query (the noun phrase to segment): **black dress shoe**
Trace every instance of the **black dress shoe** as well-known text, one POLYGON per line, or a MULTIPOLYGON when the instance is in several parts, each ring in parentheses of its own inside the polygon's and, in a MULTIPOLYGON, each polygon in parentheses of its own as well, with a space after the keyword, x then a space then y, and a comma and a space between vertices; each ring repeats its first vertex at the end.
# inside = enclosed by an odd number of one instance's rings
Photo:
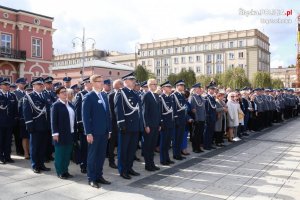
POLYGON ((40 170, 36 168, 33 168, 33 172, 37 174, 41 173, 40 172, 40 170))
POLYGON ((201 153, 203 151, 198 150, 196 150, 192 152, 196 153, 201 153))
POLYGON ((100 188, 99 184, 95 181, 90 181, 89 184, 90 186, 96 188, 100 188))
POLYGON ((95 181, 98 183, 109 185, 112 183, 106 180, 102 177, 101 177, 95 181))
POLYGON ((48 168, 44 166, 43 166, 39 168, 39 170, 44 171, 51 171, 51 168, 48 168))
POLYGON ((170 164, 174 164, 175 162, 171 160, 168 160, 167 163, 170 164))
POLYGON ((145 167, 145 170, 153 172, 154 171, 156 170, 152 167, 147 167, 149 166, 145 167))
POLYGON ((9 158, 4 160, 8 163, 14 163, 15 161, 13 159, 9 158))
POLYGON ((62 175, 64 175, 68 178, 73 178, 74 176, 70 174, 67 172, 62 175))
POLYGON ((0 162, 0 164, 6 164, 6 161, 3 159, 1 159, 0 162))
POLYGON ((212 149, 216 149, 217 148, 213 146, 209 147, 212 149))
POLYGON ((136 176, 140 176, 140 173, 137 172, 132 169, 129 170, 129 175, 136 176))
POLYGON ((114 162, 110 162, 112 163, 109 163, 109 167, 114 168, 112 169, 117 169, 118 168, 116 164, 114 162))
POLYGON ((62 175, 58 175, 58 178, 65 180, 69 177, 65 174, 60 174, 62 175))
POLYGON ((86 174, 87 172, 86 168, 81 168, 81 173, 86 174))
POLYGON ((171 164, 167 162, 161 162, 160 161, 161 165, 165 166, 169 166, 171 164))
POLYGON ((204 148, 204 150, 211 150, 211 148, 204 148))
POLYGON ((121 173, 120 176, 125 179, 129 179, 127 180, 131 179, 131 176, 125 173, 121 173))
POLYGON ((151 167, 155 170, 160 170, 160 168, 154 165, 151 167))
POLYGON ((183 160, 183 157, 181 156, 174 156, 172 157, 176 160, 183 160))

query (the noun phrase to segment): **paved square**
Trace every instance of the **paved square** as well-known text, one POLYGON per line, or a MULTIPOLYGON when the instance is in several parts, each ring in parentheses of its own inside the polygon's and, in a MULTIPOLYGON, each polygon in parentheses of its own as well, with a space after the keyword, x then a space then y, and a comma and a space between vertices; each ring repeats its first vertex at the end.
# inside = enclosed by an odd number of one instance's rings
MULTIPOLYGON (((299 199, 300 193, 300 124, 298 118, 280 125, 276 125, 262 132, 252 134, 241 141, 216 150, 199 154, 191 154, 185 161, 177 161, 175 165, 171 167, 158 166, 162 169, 155 173, 145 171, 143 162, 134 162, 134 169, 142 174, 139 178, 135 177, 129 181, 120 178, 116 170, 109 168, 106 161, 103 175, 112 182, 112 185, 103 185, 99 190, 88 186, 86 176, 80 173, 79 166, 71 164, 70 173, 76 177, 70 180, 61 180, 56 177, 53 163, 46 163, 47 167, 51 167, 53 171, 37 175, 30 170, 30 162, 14 155, 15 163, 0 166, 0 200, 17 199, 49 199, 53 200, 68 199, 114 199, 118 200, 135 199, 208 199, 291 199, 299 199)), ((160 156, 155 156, 156 164, 160 156)), ((137 155, 140 157, 140 151, 137 155)))

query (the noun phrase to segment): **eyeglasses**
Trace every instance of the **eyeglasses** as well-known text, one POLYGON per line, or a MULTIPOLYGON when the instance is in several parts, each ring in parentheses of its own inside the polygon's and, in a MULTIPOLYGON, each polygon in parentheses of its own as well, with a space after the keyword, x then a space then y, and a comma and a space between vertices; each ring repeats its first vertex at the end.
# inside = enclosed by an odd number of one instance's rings
POLYGON ((61 91, 58 93, 63 94, 61 93, 66 93, 66 91, 61 91))

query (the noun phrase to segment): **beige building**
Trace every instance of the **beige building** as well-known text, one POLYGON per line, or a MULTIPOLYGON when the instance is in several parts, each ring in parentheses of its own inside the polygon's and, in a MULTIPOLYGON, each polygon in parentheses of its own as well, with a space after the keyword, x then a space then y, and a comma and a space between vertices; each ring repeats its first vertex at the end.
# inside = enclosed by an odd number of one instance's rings
POLYGON ((277 79, 277 78, 281 80, 283 82, 284 86, 285 87, 290 88, 294 87, 293 83, 296 83, 297 79, 296 70, 296 68, 287 68, 279 67, 277 68, 271 68, 270 70, 270 74, 272 78, 277 79))
POLYGON ((138 63, 144 66, 156 75, 158 82, 164 82, 171 73, 178 73, 183 69, 191 69, 195 71, 196 75, 210 75, 222 73, 228 69, 236 67, 240 67, 244 68, 248 78, 252 79, 254 73, 258 71, 270 72, 270 63, 269 38, 257 29, 250 29, 252 30, 232 31, 228 31, 212 33, 208 35, 194 37, 159 40, 154 41, 150 43, 146 43, 140 44, 138 59, 138 63))
POLYGON ((133 53, 122 53, 114 51, 110 51, 112 52, 109 52, 109 56, 108 56, 104 59, 109 62, 122 64, 125 65, 136 68, 135 67, 137 66, 137 54, 133 53))

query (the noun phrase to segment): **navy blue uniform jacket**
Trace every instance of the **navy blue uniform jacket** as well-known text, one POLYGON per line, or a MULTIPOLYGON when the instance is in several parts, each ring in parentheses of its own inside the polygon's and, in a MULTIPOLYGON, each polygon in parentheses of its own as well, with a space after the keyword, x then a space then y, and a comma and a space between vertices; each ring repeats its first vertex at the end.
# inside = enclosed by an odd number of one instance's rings
POLYGON ((143 107, 144 125, 146 127, 156 127, 160 126, 161 120, 161 100, 158 95, 154 93, 152 96, 152 94, 149 90, 143 97, 143 107), (155 95, 155 99, 154 97, 155 95))

